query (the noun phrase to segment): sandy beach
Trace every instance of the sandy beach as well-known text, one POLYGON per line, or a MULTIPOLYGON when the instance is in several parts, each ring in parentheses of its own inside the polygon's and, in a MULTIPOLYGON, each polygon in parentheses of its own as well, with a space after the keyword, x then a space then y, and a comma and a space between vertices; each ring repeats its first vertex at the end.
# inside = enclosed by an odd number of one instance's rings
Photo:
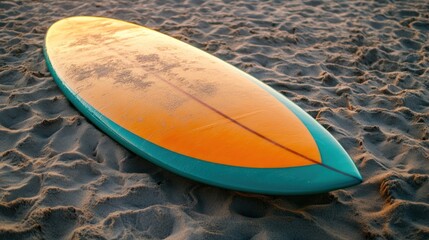
POLYGON ((423 239, 429 239, 429 1, 200 1, 108 1, 0 1, 0 239, 423 239), (44 37, 50 25, 63 18, 78 15, 111 17, 146 26, 198 47, 241 69, 267 84, 303 108, 332 134, 352 157, 364 180, 360 185, 327 193, 305 196, 274 196, 245 193, 218 188, 192 181, 165 170, 134 154, 114 141, 85 119, 69 102, 57 86, 47 68, 43 54, 44 37))

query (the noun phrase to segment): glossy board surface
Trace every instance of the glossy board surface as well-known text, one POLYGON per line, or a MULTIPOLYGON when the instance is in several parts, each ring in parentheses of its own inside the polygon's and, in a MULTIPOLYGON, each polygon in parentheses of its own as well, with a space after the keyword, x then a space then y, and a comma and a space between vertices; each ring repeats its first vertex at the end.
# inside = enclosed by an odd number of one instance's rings
POLYGON ((179 174, 207 183, 238 190, 276 194, 294 194, 319 192, 360 183, 361 178, 354 164, 336 140, 314 120, 291 102, 258 80, 217 58, 180 41, 144 27, 118 20, 94 17, 73 17, 58 21, 48 31, 45 43, 45 54, 50 70, 61 89, 80 111, 99 127, 119 142, 140 155, 179 174))

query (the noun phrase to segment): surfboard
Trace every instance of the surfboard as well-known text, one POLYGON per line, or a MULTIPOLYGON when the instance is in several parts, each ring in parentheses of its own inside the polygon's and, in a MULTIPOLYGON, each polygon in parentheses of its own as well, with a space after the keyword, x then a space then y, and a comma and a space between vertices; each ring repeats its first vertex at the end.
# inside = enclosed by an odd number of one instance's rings
POLYGON ((142 157, 166 169, 191 179, 212 185, 235 190, 266 194, 287 195, 320 193, 361 183, 362 178, 351 158, 333 136, 304 111, 277 91, 246 73, 214 56, 176 39, 148 28, 124 21, 99 17, 78 16, 62 19, 51 26, 46 34, 44 52, 47 65, 56 83, 71 103, 96 126, 125 147, 142 157))

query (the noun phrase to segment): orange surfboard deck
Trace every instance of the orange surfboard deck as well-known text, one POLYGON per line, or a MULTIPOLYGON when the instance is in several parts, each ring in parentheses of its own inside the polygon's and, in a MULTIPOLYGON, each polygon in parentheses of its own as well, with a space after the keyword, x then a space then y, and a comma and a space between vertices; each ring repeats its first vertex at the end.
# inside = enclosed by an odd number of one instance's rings
MULTIPOLYGON (((246 176, 251 172, 269 174, 283 169, 283 174, 306 167, 321 168, 335 175, 342 175, 341 186, 356 184, 361 178, 352 161, 338 143, 319 125, 295 105, 256 79, 223 61, 190 45, 153 30, 135 24, 113 19, 94 17, 73 17, 57 21, 48 31, 45 42, 45 54, 49 68, 59 86, 80 111, 104 131, 121 143, 141 156, 182 175, 207 183, 239 190, 277 194, 300 193, 299 183, 288 183, 290 189, 294 184, 298 190, 273 190, 261 183, 252 183, 246 176), (302 115, 327 136, 343 154, 341 167, 326 165, 323 158, 320 145, 302 115), (228 171, 232 171, 231 180, 221 180, 228 171), (239 177, 245 184, 229 183, 239 177), (208 171, 212 174, 202 174, 208 171)), ((338 187, 334 184, 320 191, 338 187)), ((302 193, 319 191, 311 189, 302 193)), ((270 185, 271 180, 264 184, 270 185)))

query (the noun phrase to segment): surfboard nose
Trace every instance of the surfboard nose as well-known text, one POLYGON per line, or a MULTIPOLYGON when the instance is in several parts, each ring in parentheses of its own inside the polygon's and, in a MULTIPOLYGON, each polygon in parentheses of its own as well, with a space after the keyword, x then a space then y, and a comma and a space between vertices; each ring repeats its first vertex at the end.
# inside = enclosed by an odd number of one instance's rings
POLYGON ((350 187, 361 183, 363 180, 361 175, 352 161, 348 159, 344 159, 343 162, 348 163, 338 168, 338 166, 333 167, 328 165, 318 165, 317 169, 313 170, 313 173, 311 177, 312 185, 314 185, 314 188, 321 189, 325 189, 325 191, 329 191, 342 188, 350 187))
MULTIPOLYGON (((341 159, 344 163, 339 170, 337 166, 333 167, 328 165, 320 164, 316 164, 308 166, 281 169, 268 171, 266 176, 270 176, 270 181, 271 183, 275 182, 279 184, 272 184, 269 186, 262 186, 262 183, 268 181, 262 177, 257 180, 249 180, 254 182, 253 186, 259 186, 257 191, 262 193, 278 195, 282 195, 286 193, 289 195, 302 195, 327 192, 360 184, 363 180, 361 175, 354 164, 347 155, 345 159, 341 159)), ((250 191, 256 190, 255 188, 250 191)))
MULTIPOLYGON (((332 136, 324 134, 322 135, 317 135, 318 131, 312 131, 313 135, 318 143, 319 151, 322 158, 322 162, 316 165, 310 166, 313 169, 307 168, 305 172, 309 174, 303 174, 300 182, 304 182, 304 178, 311 182, 309 185, 305 184, 306 187, 312 188, 312 190, 308 189, 308 193, 315 192, 318 188, 320 192, 325 191, 329 191, 342 188, 349 187, 359 184, 363 181, 362 177, 355 164, 351 158, 345 150, 332 136)), ((327 130, 318 127, 318 130, 322 132, 327 130)))

